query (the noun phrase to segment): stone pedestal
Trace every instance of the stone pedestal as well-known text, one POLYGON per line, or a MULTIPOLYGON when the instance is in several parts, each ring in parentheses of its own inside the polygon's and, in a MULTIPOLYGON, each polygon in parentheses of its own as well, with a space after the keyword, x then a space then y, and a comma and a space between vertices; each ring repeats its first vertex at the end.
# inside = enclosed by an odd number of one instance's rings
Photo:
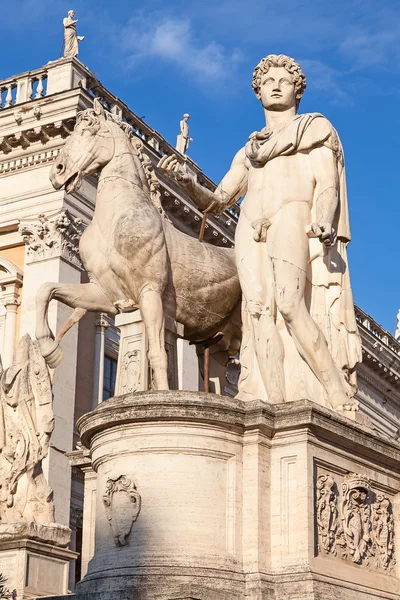
POLYGON ((7 578, 6 587, 11 591, 16 589, 18 599, 27 598, 36 598, 54 594, 62 595, 68 593, 68 574, 70 561, 76 559, 78 555, 70 550, 27 538, 22 538, 15 540, 0 540, 0 572, 7 578))
POLYGON ((84 579, 78 585, 75 600, 182 600, 319 600, 400 599, 399 563, 396 559, 396 539, 399 529, 400 445, 376 437, 372 430, 307 400, 273 406, 259 401, 247 403, 217 395, 192 392, 147 392, 108 400, 78 421, 83 445, 89 448, 93 467, 97 474, 95 552, 84 579))

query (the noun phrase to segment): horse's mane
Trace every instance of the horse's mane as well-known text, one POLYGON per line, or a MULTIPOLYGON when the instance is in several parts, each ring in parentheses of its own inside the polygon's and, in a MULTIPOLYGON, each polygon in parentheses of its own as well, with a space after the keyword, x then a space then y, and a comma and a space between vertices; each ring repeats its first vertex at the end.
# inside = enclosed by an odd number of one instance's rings
MULTIPOLYGON (((165 216, 165 212, 161 203, 161 190, 159 181, 155 173, 153 164, 149 155, 145 150, 144 144, 141 138, 135 135, 132 125, 124 121, 118 116, 104 109, 105 119, 118 125, 132 145, 135 153, 139 158, 149 186, 150 196, 153 203, 161 214, 165 216)), ((95 130, 100 126, 100 118, 93 108, 89 108, 85 110, 78 112, 76 123, 78 124, 83 120, 88 121, 87 128, 95 130)))

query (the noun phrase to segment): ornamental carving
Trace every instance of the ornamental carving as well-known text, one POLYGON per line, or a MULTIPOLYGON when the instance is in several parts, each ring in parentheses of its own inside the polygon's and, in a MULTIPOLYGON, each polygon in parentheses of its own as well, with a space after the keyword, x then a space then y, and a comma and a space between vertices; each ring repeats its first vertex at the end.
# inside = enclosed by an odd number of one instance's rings
POLYGON ((123 394, 136 392, 140 389, 141 379, 141 352, 138 348, 134 350, 130 350, 125 353, 121 366, 121 378, 120 393, 123 394))
POLYGON ((332 475, 326 474, 318 476, 316 484, 316 521, 318 536, 318 551, 322 554, 330 554, 345 560, 350 560, 354 563, 384 571, 390 574, 395 565, 394 526, 393 507, 389 497, 381 493, 375 493, 371 488, 371 483, 366 477, 353 473, 348 473, 344 478, 341 487, 341 493, 332 475))
POLYGON ((322 550, 328 553, 335 553, 336 549, 336 537, 338 526, 338 515, 337 502, 336 485, 332 476, 328 475, 322 475, 318 477, 316 488, 316 497, 317 503, 316 510, 316 514, 320 551, 322 550))
POLYGON ((109 478, 106 483, 106 490, 103 496, 103 501, 106 511, 106 515, 111 527, 116 546, 124 546, 128 544, 128 540, 133 524, 138 518, 141 508, 141 497, 133 480, 124 475, 114 478, 109 478))
POLYGON ((81 219, 76 218, 70 215, 69 211, 64 211, 52 217, 48 217, 43 214, 39 215, 37 221, 20 221, 19 232, 27 245, 27 262, 33 262, 49 258, 58 257, 62 257, 77 266, 81 267, 81 263, 79 255, 79 241, 84 229, 84 225, 81 219))
MULTIPOLYGON (((23 529, 34 529, 54 522, 53 493, 46 480, 41 464, 48 454, 51 436, 54 425, 51 382, 49 371, 39 349, 38 343, 33 341, 27 333, 20 340, 14 354, 13 362, 10 367, 3 369, 0 358, 0 539, 8 539, 23 529)), ((57 544, 67 544, 69 540, 60 539, 57 544)))

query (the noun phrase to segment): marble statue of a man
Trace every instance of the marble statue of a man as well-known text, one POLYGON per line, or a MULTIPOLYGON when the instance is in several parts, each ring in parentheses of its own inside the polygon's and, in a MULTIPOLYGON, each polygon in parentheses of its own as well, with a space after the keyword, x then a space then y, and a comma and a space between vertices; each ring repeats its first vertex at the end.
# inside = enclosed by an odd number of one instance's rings
POLYGON ((84 39, 84 36, 78 36, 76 32, 76 25, 79 20, 74 20, 75 14, 73 10, 70 10, 67 17, 63 19, 64 31, 64 58, 69 58, 78 56, 79 50, 78 43, 84 39))
POLYGON ((337 133, 328 120, 319 113, 298 114, 298 107, 306 86, 306 79, 300 67, 292 58, 282 55, 270 55, 260 61, 254 71, 252 86, 264 109, 266 127, 251 134, 247 143, 235 156, 231 168, 214 192, 203 187, 185 173, 176 156, 163 157, 158 165, 182 186, 197 205, 206 212, 219 214, 246 194, 241 204, 241 211, 235 238, 236 260, 243 296, 243 337, 240 357, 242 368, 239 383, 239 397, 243 399, 261 398, 271 403, 308 398, 335 408, 346 407, 356 391, 355 366, 361 359, 361 347, 355 319, 346 251, 350 237, 343 153, 337 133))
POLYGON ((181 154, 185 154, 188 151, 189 143, 194 140, 189 136, 189 128, 188 121, 191 116, 187 113, 183 115, 183 118, 180 122, 180 132, 177 137, 176 148, 181 154))

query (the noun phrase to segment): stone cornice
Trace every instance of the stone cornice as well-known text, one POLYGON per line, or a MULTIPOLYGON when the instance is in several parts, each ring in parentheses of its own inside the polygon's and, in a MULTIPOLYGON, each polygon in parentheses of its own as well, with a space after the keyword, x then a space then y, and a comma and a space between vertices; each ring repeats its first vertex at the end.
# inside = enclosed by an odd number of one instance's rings
MULTIPOLYGON (((25 149, 38 142, 45 144, 52 138, 59 136, 64 139, 70 135, 74 127, 75 119, 69 118, 55 121, 51 123, 43 124, 38 124, 33 127, 23 129, 7 135, 0 135, 0 148, 5 156, 18 148, 25 149)), ((0 162, 2 157, 0 153, 0 162)), ((19 160, 16 156, 15 160, 19 160)))
POLYGON ((258 431, 273 441, 277 435, 284 436, 286 430, 305 432, 337 445, 352 452, 359 452, 362 456, 370 458, 384 467, 391 465, 400 471, 400 445, 396 442, 380 438, 371 429, 308 400, 271 405, 261 401, 244 402, 233 398, 194 392, 163 392, 145 392, 116 397, 101 403, 93 412, 83 415, 76 424, 81 436, 82 444, 87 447, 94 444, 92 440, 104 430, 114 426, 123 428, 125 423, 134 421, 138 423, 145 421, 180 421, 219 425, 223 428, 243 432, 258 431))

